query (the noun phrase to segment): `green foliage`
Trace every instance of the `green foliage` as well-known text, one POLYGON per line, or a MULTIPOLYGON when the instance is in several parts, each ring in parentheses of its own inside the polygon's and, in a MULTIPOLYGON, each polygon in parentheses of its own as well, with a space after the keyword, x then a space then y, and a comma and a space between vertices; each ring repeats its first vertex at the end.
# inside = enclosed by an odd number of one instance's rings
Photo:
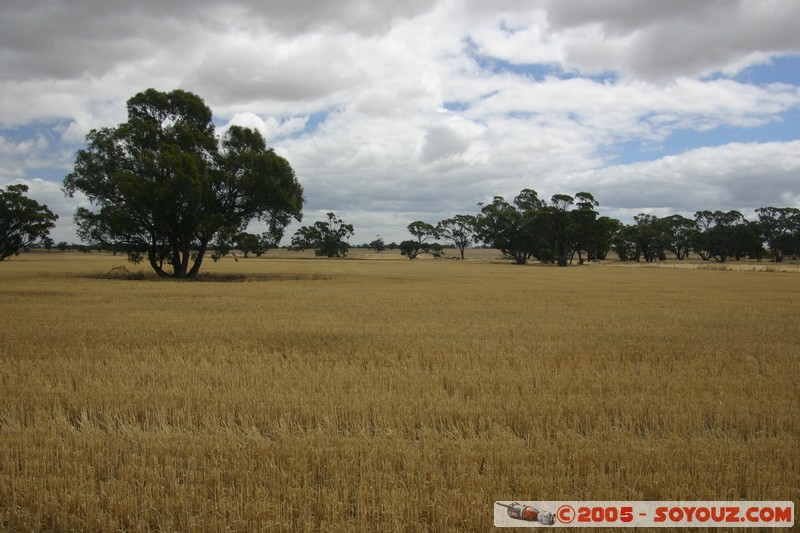
POLYGON ((297 230, 292 239, 290 248, 296 250, 313 249, 316 256, 337 257, 345 257, 350 249, 347 239, 354 234, 353 226, 345 223, 333 213, 328 212, 328 222, 318 221, 312 226, 304 226, 297 230))
POLYGON ((260 258, 263 255, 270 249, 277 248, 282 236, 282 230, 280 235, 276 235, 269 231, 260 234, 256 234, 244 232, 240 232, 235 238, 235 247, 242 252, 243 255, 246 259, 251 252, 260 258))
POLYGON ((444 254, 444 249, 442 245, 438 243, 425 243, 423 245, 425 253, 432 255, 435 258, 441 258, 444 254))
POLYGON ((437 243, 428 242, 428 239, 438 239, 437 228, 430 224, 422 221, 414 221, 407 226, 408 230, 417 240, 407 240, 400 243, 399 248, 402 256, 405 256, 412 260, 416 258, 421 254, 430 254, 437 258, 444 254, 442 246, 437 243))
POLYGON ((433 225, 422 221, 414 221, 407 226, 408 231, 417 239, 417 242, 421 243, 426 242, 430 238, 437 238, 436 229, 433 225))
POLYGON ((620 261, 639 261, 641 257, 641 253, 637 253, 635 234, 635 230, 633 226, 623 225, 616 231, 611 240, 612 246, 620 261))
POLYGON ((375 250, 378 254, 386 249, 386 246, 384 240, 380 237, 377 238, 377 239, 371 242, 368 246, 369 248, 375 250))
POLYGON ((408 259, 412 260, 416 258, 422 250, 422 245, 417 241, 411 240, 401 241, 399 248, 402 256, 408 257, 408 259))
POLYGON ((571 213, 566 209, 574 204, 574 197, 558 193, 551 198, 551 204, 540 210, 538 218, 544 229, 554 252, 558 266, 567 266, 570 255, 575 247, 575 242, 578 237, 578 228, 573 223, 571 213))
POLYGON ((45 206, 26 196, 29 188, 23 184, 12 184, 7 186, 5 191, 0 190, 0 262, 12 255, 18 254, 20 249, 26 248, 40 239, 48 249, 52 246, 53 242, 49 237, 50 230, 55 227, 55 222, 58 217, 45 206))
POLYGON ((597 213, 594 208, 599 204, 589 192, 580 192, 573 196, 559 194, 552 196, 549 204, 539 198, 535 190, 524 189, 511 205, 501 197, 495 197, 491 204, 482 205, 481 213, 477 218, 477 238, 489 245, 500 250, 518 264, 525 264, 531 257, 543 262, 556 262, 560 266, 566 266, 572 262, 573 256, 577 253, 580 264, 584 261, 582 253, 587 251, 587 258, 594 260, 605 256, 610 245, 609 224, 598 222, 597 213))
POLYGON ((245 232, 240 232, 235 239, 235 246, 243 255, 246 259, 250 253, 255 253, 258 251, 258 256, 262 255, 266 249, 261 247, 260 243, 260 239, 258 235, 245 232))
POLYGON ((712 258, 719 262, 724 262, 730 258, 739 259, 753 250, 754 247, 760 247, 760 240, 742 214, 738 211, 733 210, 728 212, 718 211, 705 211, 695 212, 695 220, 700 230, 693 235, 693 249, 705 260, 712 258))
MULTIPOLYGON (((677 214, 660 219, 651 214, 640 214, 634 217, 635 225, 617 227, 611 243, 622 261, 652 261, 665 259, 667 251, 673 253, 678 260, 685 259, 691 251, 697 253, 701 259, 722 262, 732 259, 739 260, 745 256, 759 260, 765 256, 764 245, 766 241, 774 260, 779 261, 782 256, 777 244, 781 238, 794 239, 798 232, 792 230, 791 217, 794 211, 790 208, 763 208, 756 210, 762 219, 757 222, 749 221, 738 211, 697 211, 693 221, 677 214)), ((785 250, 792 249, 790 244, 785 250)))
POLYGON ((634 217, 635 224, 621 227, 612 239, 613 246, 620 260, 625 261, 639 261, 643 259, 647 262, 666 259, 665 250, 667 246, 667 238, 663 229, 666 227, 662 219, 650 214, 641 213, 634 217))
POLYGON ((800 256, 800 209, 788 208, 765 207, 756 209, 759 219, 758 231, 766 243, 774 262, 781 262, 785 256, 800 256))
MULTIPOLYGON (((575 254, 582 265, 584 251, 589 261, 605 259, 610 250, 614 250, 622 261, 654 261, 666 259, 666 253, 671 252, 679 260, 687 258, 692 251, 705 260, 714 259, 721 262, 733 258, 738 260, 745 256, 759 260, 766 255, 765 243, 773 260, 780 261, 785 257, 800 257, 800 209, 767 207, 758 209, 759 222, 747 221, 739 211, 697 211, 693 220, 676 214, 661 219, 651 214, 641 213, 634 217, 634 224, 628 225, 608 217, 599 217, 595 208, 600 205, 589 192, 579 192, 574 196, 559 194, 552 196, 549 203, 540 199, 535 191, 526 188, 510 203, 498 195, 488 204, 478 204, 482 210, 475 220, 475 241, 498 249, 518 264, 526 264, 531 257, 543 262, 557 262, 561 267, 571 264, 575 254)), ((442 236, 447 235, 441 224, 437 231, 442 236)))
POLYGON ((601 253, 607 252, 607 244, 604 250, 600 240, 609 238, 602 233, 602 228, 598 220, 598 214, 594 208, 600 206, 591 193, 585 192, 578 192, 573 199, 577 208, 570 213, 570 229, 572 240, 574 241, 573 251, 578 254, 579 264, 585 263, 581 252, 586 251, 588 261, 596 261, 601 253))
POLYGON ((678 260, 686 259, 692 248, 692 237, 697 229, 697 224, 692 220, 677 214, 660 219, 659 227, 663 237, 663 244, 667 250, 673 253, 678 260))
POLYGON ((213 243, 213 250, 212 258, 215 263, 230 253, 235 245, 235 240, 236 236, 232 227, 222 227, 216 234, 213 243))
POLYGON ((93 129, 87 136, 87 149, 78 152, 73 171, 64 181, 64 190, 70 196, 79 191, 85 194, 97 210, 78 208, 75 217, 81 239, 111 249, 124 249, 132 262, 147 260, 160 277, 196 277, 209 244, 216 238, 216 256, 225 251, 230 236, 244 229, 251 220, 259 219, 276 228, 284 228, 292 218, 300 220, 303 202, 303 191, 289 163, 269 149, 258 131, 232 126, 219 141, 215 135, 211 111, 197 95, 180 90, 165 93, 149 89, 132 97, 127 104, 128 120, 114 128, 93 129))
POLYGON ((592 239, 589 245, 589 260, 604 260, 612 247, 612 240, 614 236, 623 225, 619 220, 604 216, 598 218, 595 225, 592 239))
POLYGON ((435 228, 435 234, 442 238, 452 242, 460 252, 461 259, 463 260, 466 247, 476 240, 477 232, 477 217, 470 215, 455 215, 454 217, 440 221, 435 228))
POLYGON ((405 256, 412 260, 417 258, 421 254, 429 254, 436 258, 439 258, 444 255, 444 248, 438 243, 431 243, 425 242, 421 243, 413 240, 405 240, 399 246, 401 256, 405 256))
POLYGON ((524 264, 535 255, 539 246, 538 231, 535 214, 543 205, 536 195, 535 191, 525 190, 515 199, 515 204, 509 204, 502 196, 495 196, 491 204, 481 205, 481 213, 477 218, 477 238, 492 247, 500 250, 505 255, 512 258, 516 264, 524 264))

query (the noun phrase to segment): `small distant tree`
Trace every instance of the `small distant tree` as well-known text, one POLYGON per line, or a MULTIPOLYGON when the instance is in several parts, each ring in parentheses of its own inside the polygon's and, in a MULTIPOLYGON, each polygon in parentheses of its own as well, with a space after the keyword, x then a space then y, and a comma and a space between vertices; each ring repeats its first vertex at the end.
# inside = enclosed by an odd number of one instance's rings
POLYGON ((276 239, 276 235, 269 231, 259 234, 255 234, 246 232, 242 232, 237 235, 235 241, 235 247, 240 251, 246 259, 251 252, 260 258, 263 255, 270 249, 277 248, 280 238, 276 239))
POLYGON ((349 250, 348 240, 354 233, 353 225, 347 224, 333 213, 327 213, 328 221, 316 221, 313 226, 304 226, 297 230, 292 239, 290 248, 299 251, 307 249, 313 249, 316 256, 339 257, 345 257, 349 250))
POLYGON ((386 246, 383 239, 379 236, 378 237, 378 238, 370 243, 369 243, 368 247, 379 253, 385 250, 386 246))
POLYGON ((417 241, 409 240, 405 240, 400 243, 399 248, 402 256, 406 257, 410 260, 414 260, 418 255, 421 251, 421 245, 417 241))
POLYGON ((584 260, 582 255, 582 251, 586 251, 588 261, 596 260, 598 253, 598 242, 601 238, 600 229, 598 222, 598 212, 594 209, 600 205, 591 193, 587 192, 577 192, 574 198, 576 209, 570 212, 570 216, 571 222, 569 228, 571 236, 573 240, 573 253, 577 253, 580 265, 584 264, 584 260))
POLYGON ((738 260, 743 256, 752 253, 757 238, 759 239, 748 222, 740 212, 733 210, 727 212, 706 210, 696 212, 695 217, 699 230, 693 234, 693 249, 705 260, 712 258, 718 262, 723 262, 732 257, 738 260))
POLYGON ((661 231, 660 219, 653 215, 641 213, 634 217, 635 224, 621 227, 612 238, 612 245, 621 261, 635 261, 639 262, 643 259, 647 262, 666 259, 663 233, 661 231))
POLYGON ((258 246, 259 240, 259 236, 255 234, 245 232, 241 232, 236 237, 235 246, 242 254, 246 259, 258 246))
POLYGON ((12 255, 18 254, 20 249, 24 249, 39 240, 49 239, 49 232, 53 228, 58 217, 47 207, 26 196, 28 189, 27 185, 21 184, 12 184, 7 186, 5 191, 0 191, 0 262, 12 255))
POLYGON ((612 240, 614 236, 624 225, 621 221, 603 215, 596 220, 594 237, 589 252, 589 260, 602 260, 606 258, 612 246, 612 240))
POLYGON ((544 224, 546 234, 549 238, 552 250, 554 251, 558 266, 566 266, 573 251, 575 243, 578 237, 578 227, 573 225, 572 218, 568 208, 574 204, 574 197, 564 194, 558 194, 551 197, 551 204, 542 209, 538 217, 544 224))
POLYGON ((481 211, 477 218, 477 236, 480 241, 492 247, 500 250, 504 255, 513 259, 516 264, 526 264, 531 257, 538 256, 544 243, 541 234, 541 220, 538 215, 545 205, 536 192, 530 189, 524 189, 514 200, 513 204, 508 203, 502 196, 495 196, 490 204, 479 204, 481 211))
POLYGON ((434 257, 439 257, 442 252, 441 246, 437 248, 431 248, 431 244, 426 241, 430 238, 436 238, 436 228, 431 224, 421 221, 414 221, 407 226, 408 230, 417 240, 408 240, 401 242, 399 246, 402 256, 406 256, 411 260, 415 259, 420 253, 433 253, 434 257))
POLYGON ((212 243, 213 251, 211 255, 213 261, 217 262, 223 257, 231 253, 233 249, 236 236, 233 228, 228 227, 224 227, 217 232, 212 243))
POLYGON ((681 260, 686 259, 692 247, 692 236, 697 229, 696 222, 677 214, 661 219, 660 218, 658 225, 662 234, 665 247, 675 255, 676 259, 681 260))
POLYGON ((425 253, 429 254, 435 258, 441 258, 444 254, 444 249, 442 245, 438 243, 435 242, 431 243, 425 243, 425 248, 424 246, 425 253))
POLYGON ((430 238, 436 238, 436 228, 431 224, 421 221, 414 221, 407 226, 408 231, 421 243, 426 242, 430 238))
POLYGON ((800 210, 793 208, 764 207, 755 210, 759 218, 758 222, 761 235, 770 251, 773 261, 781 262, 786 255, 798 255, 798 249, 797 245, 800 240, 800 210))
POLYGON ((455 215, 454 217, 440 221, 437 225, 435 231, 439 237, 452 242, 460 252, 460 256, 463 261, 465 250, 476 238, 477 232, 477 217, 470 215, 455 215))
POLYGON ((617 255, 620 261, 639 261, 641 256, 637 251, 635 239, 635 227, 628 225, 620 224, 610 239, 611 246, 617 255))
POLYGON ((41 242, 42 242, 42 245, 49 253, 55 244, 55 241, 51 238, 48 236, 49 237, 44 237, 41 242))
POLYGON ((660 219, 654 215, 641 213, 641 214, 634 216, 633 236, 636 247, 637 262, 642 258, 647 262, 653 262, 666 259, 665 250, 664 234, 661 229, 660 219))

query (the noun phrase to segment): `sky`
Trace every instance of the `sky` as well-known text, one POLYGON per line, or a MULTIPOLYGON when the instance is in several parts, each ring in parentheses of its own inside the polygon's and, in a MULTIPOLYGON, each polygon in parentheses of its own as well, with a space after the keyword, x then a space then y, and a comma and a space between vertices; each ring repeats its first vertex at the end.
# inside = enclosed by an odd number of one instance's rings
MULTIPOLYGON (((72 213, 87 200, 64 197, 61 187, 89 130, 125 122, 125 101, 139 91, 184 89, 199 95, 213 111, 218 134, 233 124, 257 128, 278 153, 289 160, 305 190, 304 224, 313 224, 331 210, 356 228, 351 244, 370 242, 380 235, 386 242, 408 240, 407 224, 419 219, 433 224, 458 214, 478 214, 478 204, 499 195, 509 200, 528 187, 544 197, 588 191, 598 200, 600 213, 629 223, 637 213, 690 216, 697 210, 737 209, 753 220, 756 207, 800 207, 800 1, 782 0, 416 0, 385 2, 361 0, 171 0, 2 0, 0 22, 0 185, 27 183, 32 197, 59 214, 54 241, 78 242, 72 213)), ((287 228, 286 245, 298 223, 287 228)))

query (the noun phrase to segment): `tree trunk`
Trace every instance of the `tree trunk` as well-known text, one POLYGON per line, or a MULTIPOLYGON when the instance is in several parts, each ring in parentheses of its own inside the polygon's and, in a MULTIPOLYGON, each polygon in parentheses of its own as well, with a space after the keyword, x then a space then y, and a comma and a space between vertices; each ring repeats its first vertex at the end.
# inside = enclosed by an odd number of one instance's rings
POLYGON ((187 271, 189 267, 189 264, 191 252, 190 247, 187 240, 184 240, 183 250, 181 250, 181 277, 187 277, 187 271))
POLYGON ((198 274, 203 260, 207 245, 206 243, 201 243, 201 245, 197 252, 197 256, 191 269, 188 273, 186 277, 192 279, 196 278, 198 274))
POLYGON ((171 244, 172 252, 172 259, 173 277, 178 278, 183 278, 185 274, 185 269, 182 270, 182 263, 179 245, 175 242, 173 240, 171 244))
POLYGON ((166 277, 171 277, 163 269, 161 265, 158 262, 154 253, 148 251, 148 260, 151 266, 158 276, 163 278, 166 277))

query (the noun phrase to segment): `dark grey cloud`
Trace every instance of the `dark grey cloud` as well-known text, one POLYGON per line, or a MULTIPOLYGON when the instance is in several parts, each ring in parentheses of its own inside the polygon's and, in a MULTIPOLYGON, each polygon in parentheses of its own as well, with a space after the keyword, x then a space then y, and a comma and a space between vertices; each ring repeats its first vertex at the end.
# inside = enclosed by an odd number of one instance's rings
MULTIPOLYGON (((150 0, 138 2, 115 0, 25 1, 9 0, 0 10, 0 71, 11 74, 17 80, 92 78, 102 77, 120 64, 148 60, 160 54, 179 58, 197 47, 213 49, 219 37, 233 31, 256 36, 267 31, 288 38, 308 32, 322 31, 349 32, 372 35, 387 31, 397 19, 414 16, 430 8, 430 3, 422 1, 393 2, 384 4, 361 0, 330 2, 317 0, 271 1, 242 0, 220 3, 215 0, 175 1, 150 0)), ((272 50, 261 50, 266 55, 272 50)))
POLYGON ((432 163, 440 159, 462 154, 469 147, 469 139, 457 131, 447 127, 441 126, 435 126, 430 128, 425 135, 425 140, 422 152, 422 161, 425 163, 432 163))
POLYGON ((565 28, 581 26, 589 24, 600 24, 611 34, 625 34, 665 22, 669 20, 687 23, 695 21, 699 17, 704 19, 720 9, 738 9, 741 3, 735 0, 724 2, 716 0, 608 0, 600 2, 591 0, 552 0, 547 3, 547 13, 549 22, 556 28, 565 28))
POLYGON ((237 2, 249 15, 271 30, 283 33, 290 33, 316 31, 326 28, 343 31, 351 31, 367 35, 386 32, 396 20, 416 16, 429 10, 433 4, 424 0, 409 0, 393 2, 376 2, 369 0, 346 0, 335 2, 315 0, 294 0, 290 2, 279 0, 271 0, 265 1, 252 0, 237 2))

